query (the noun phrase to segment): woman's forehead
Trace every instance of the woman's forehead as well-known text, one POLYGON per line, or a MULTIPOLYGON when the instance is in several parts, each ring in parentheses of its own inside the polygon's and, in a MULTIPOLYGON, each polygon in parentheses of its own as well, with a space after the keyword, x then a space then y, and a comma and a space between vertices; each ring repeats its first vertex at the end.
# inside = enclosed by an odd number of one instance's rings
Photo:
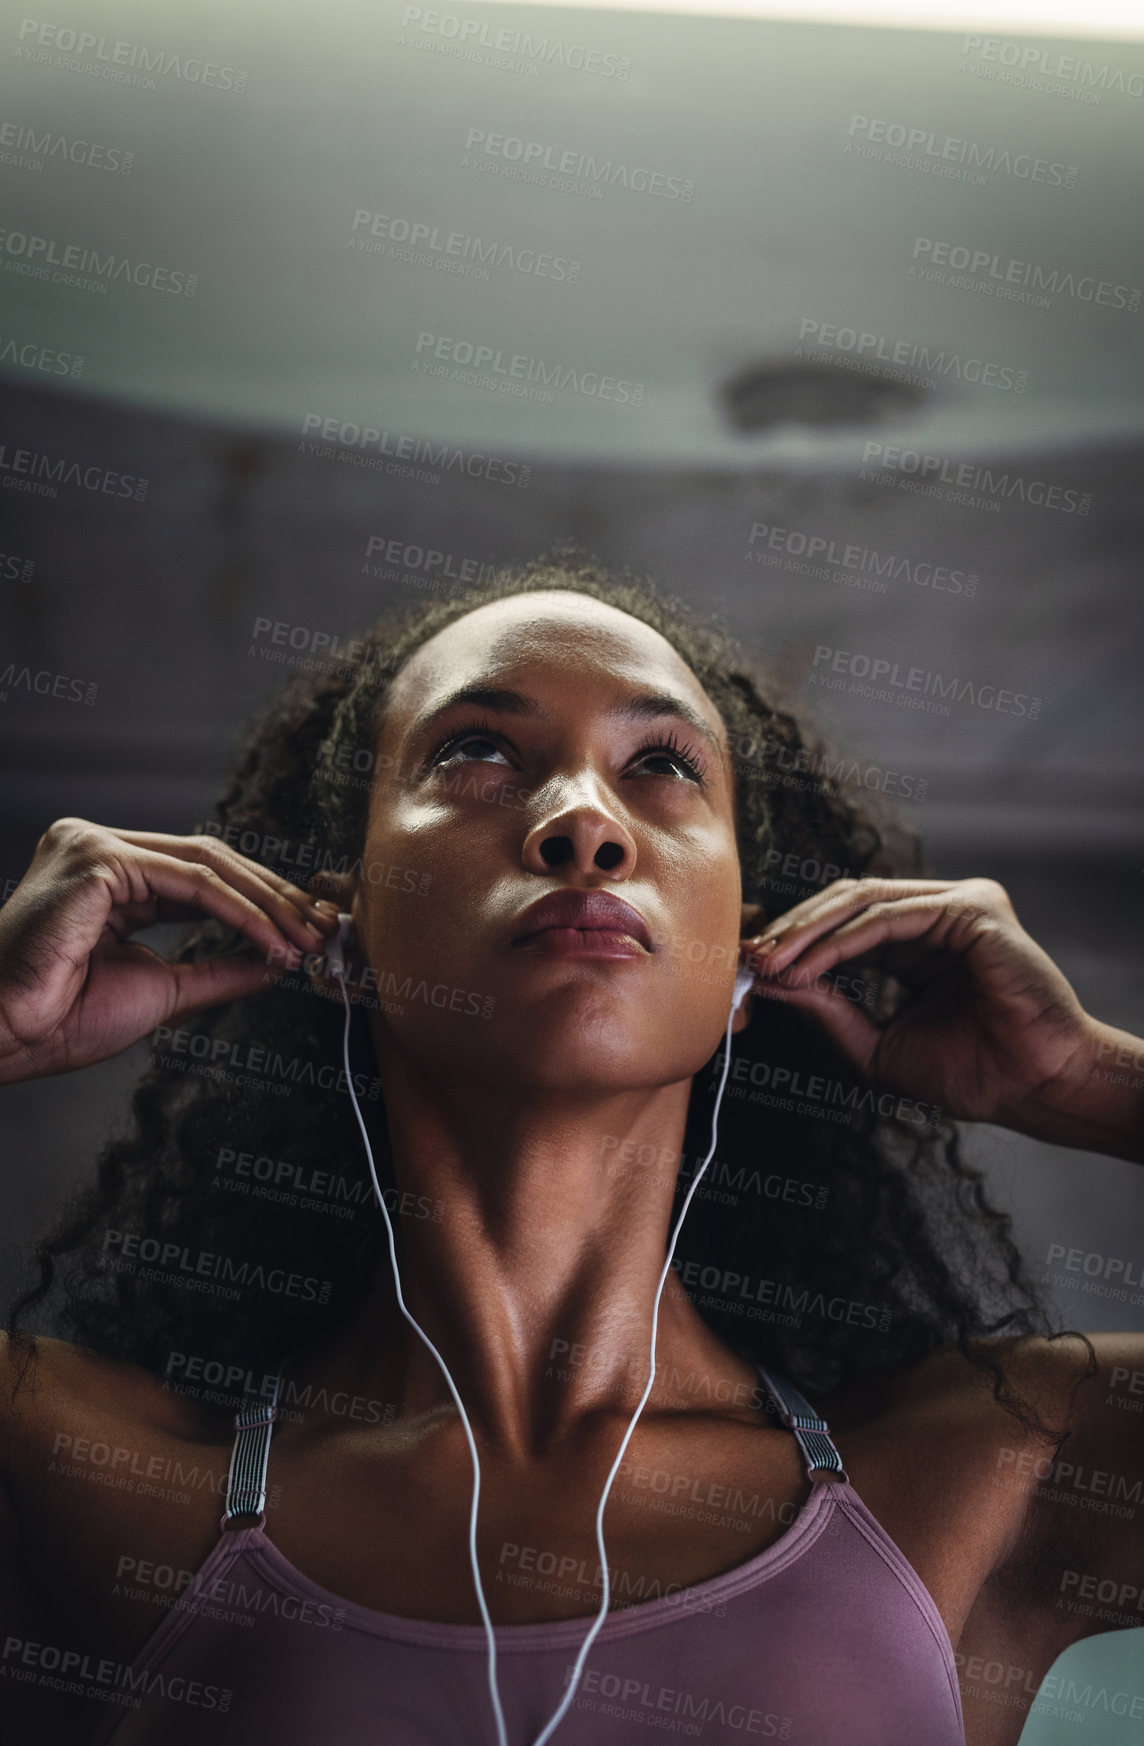
POLYGON ((467 683, 503 681, 509 672, 532 667, 558 680, 566 673, 569 683, 582 685, 594 675, 633 683, 668 685, 702 706, 715 726, 720 719, 693 670, 658 631, 624 611, 586 595, 554 590, 506 597, 480 607, 436 633, 406 662, 392 684, 386 715, 399 718, 431 701, 435 693, 445 694, 467 683))

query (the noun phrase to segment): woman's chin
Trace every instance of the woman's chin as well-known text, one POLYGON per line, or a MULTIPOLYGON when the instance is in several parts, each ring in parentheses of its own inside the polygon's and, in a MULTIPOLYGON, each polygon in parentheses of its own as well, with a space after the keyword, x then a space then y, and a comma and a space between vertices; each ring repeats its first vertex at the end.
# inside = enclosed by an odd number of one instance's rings
POLYGON ((527 1093, 587 1097, 645 1090, 689 1080, 711 1054, 699 1047, 682 1048, 678 1037, 664 1038, 659 1022, 644 1029, 613 1014, 593 1013, 591 1024, 564 1006, 563 1010, 529 1011, 505 1018, 462 1060, 450 1053, 447 1071, 453 1078, 459 1072, 483 1090, 499 1089, 518 1097, 527 1093))
POLYGON ((693 994, 673 980, 668 988, 652 986, 643 961, 540 954, 514 962, 511 975, 473 972, 469 979, 489 991, 465 1004, 464 994, 442 1011, 407 1002, 403 1013, 382 1017, 377 1035, 379 1060, 391 1054, 417 1064, 420 1077, 492 1091, 602 1094, 656 1087, 690 1079, 718 1048, 722 1028, 720 1012, 701 1013, 693 994))

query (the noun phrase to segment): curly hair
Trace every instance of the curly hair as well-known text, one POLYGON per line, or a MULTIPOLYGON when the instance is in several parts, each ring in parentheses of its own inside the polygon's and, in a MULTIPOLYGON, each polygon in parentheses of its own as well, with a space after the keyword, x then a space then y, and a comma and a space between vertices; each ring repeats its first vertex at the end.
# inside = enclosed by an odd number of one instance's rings
MULTIPOLYGON (((31 1253, 37 1278, 11 1306, 9 1331, 25 1339, 24 1317, 57 1304, 58 1325, 82 1346, 164 1375, 175 1351, 227 1366, 270 1365, 339 1327, 360 1299, 386 1252, 349 1098, 319 1082, 341 1058, 342 1010, 312 993, 305 975, 286 976, 255 995, 202 1014, 185 1057, 155 1055, 132 1096, 132 1131, 104 1145, 95 1177, 31 1253), (108 1263, 109 1233, 145 1233, 140 1253, 194 1259, 186 1278, 108 1263), (253 1035, 279 1078, 229 1071, 253 1035), (226 1166, 247 1159, 242 1178, 226 1166)), ((959 1155, 957 1130, 932 1111, 920 1123, 855 1072, 815 1024, 783 1004, 761 1000, 736 1046, 737 1075, 723 1108, 719 1153, 694 1198, 676 1255, 678 1273, 699 1313, 737 1350, 777 1367, 821 1397, 872 1366, 911 1364, 948 1343, 991 1374, 996 1399, 1023 1413, 987 1336, 1051 1333, 1047 1310, 1014 1245, 1009 1217, 989 1202, 981 1175, 959 1155), (798 1086, 819 1084, 819 1105, 799 1100, 798 1086)), ((553 588, 588 595, 656 629, 690 667, 723 718, 734 760, 734 810, 744 900, 762 903, 771 918, 835 878, 924 872, 918 839, 849 774, 854 770, 757 675, 726 628, 626 573, 619 577, 564 547, 534 563, 498 573, 489 585, 388 616, 361 636, 351 661, 292 677, 247 736, 208 830, 294 877, 297 864, 342 871, 361 862, 378 730, 392 680, 412 654, 443 628, 490 600, 553 588)), ((676 1206, 706 1149, 718 1056, 695 1076, 676 1184, 676 1206)), ((245 949, 242 937, 212 921, 194 926, 175 950, 180 961, 245 949)), ((902 993, 872 962, 849 969, 860 999, 883 1014, 902 993)), ((367 1105, 387 1195, 394 1182, 381 1103, 367 1105)), ((355 1084, 373 1071, 372 1045, 362 1025, 351 1042, 355 1084)))

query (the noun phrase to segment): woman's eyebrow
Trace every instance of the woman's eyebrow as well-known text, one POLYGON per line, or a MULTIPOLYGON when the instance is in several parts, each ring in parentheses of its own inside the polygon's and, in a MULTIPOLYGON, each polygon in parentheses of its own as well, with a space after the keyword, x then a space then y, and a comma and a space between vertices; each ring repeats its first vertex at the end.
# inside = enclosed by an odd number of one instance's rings
POLYGON ((534 699, 512 689, 474 685, 456 689, 439 702, 416 717, 408 729, 408 737, 413 741, 429 730, 438 719, 459 706, 484 709, 517 716, 537 716, 542 713, 539 703, 534 699))
MULTIPOLYGON (((544 713, 538 700, 514 689, 474 685, 459 688, 414 720, 409 735, 415 738, 432 726, 433 722, 453 709, 462 706, 481 708, 519 717, 537 717, 544 713)), ((705 738, 722 763, 725 755, 719 738, 698 712, 682 699, 667 694, 647 693, 628 698, 605 713, 619 720, 639 720, 676 716, 705 738)))
POLYGON ((679 717, 705 739, 721 762, 725 762, 723 747, 718 736, 697 711, 683 700, 666 694, 639 694, 608 712, 619 719, 652 719, 668 716, 679 717))

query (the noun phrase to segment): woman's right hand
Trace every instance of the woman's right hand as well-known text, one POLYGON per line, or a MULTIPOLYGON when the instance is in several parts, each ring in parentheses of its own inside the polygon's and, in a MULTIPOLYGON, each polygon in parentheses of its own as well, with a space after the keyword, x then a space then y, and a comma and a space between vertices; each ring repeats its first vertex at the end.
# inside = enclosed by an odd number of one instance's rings
POLYGON ((116 1055, 160 1024, 260 991, 268 977, 297 966, 304 952, 321 952, 337 928, 337 906, 315 898, 211 836, 184 836, 116 830, 72 817, 57 820, 40 839, 29 870, 0 912, 0 1083, 60 1073, 116 1055), (173 964, 129 936, 155 923, 193 920, 211 916, 246 936, 251 952, 173 964))

